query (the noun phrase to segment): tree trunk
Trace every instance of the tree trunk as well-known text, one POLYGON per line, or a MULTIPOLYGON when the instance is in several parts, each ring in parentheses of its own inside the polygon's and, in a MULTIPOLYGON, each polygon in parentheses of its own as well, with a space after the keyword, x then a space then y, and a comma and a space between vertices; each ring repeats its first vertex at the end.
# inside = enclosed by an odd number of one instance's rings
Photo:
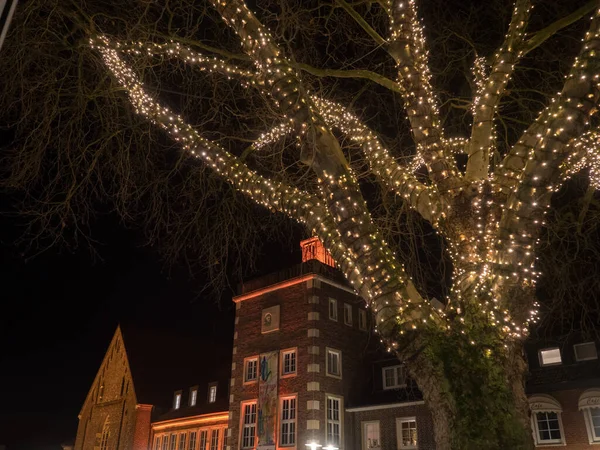
MULTIPOLYGON (((433 419, 436 446, 436 450, 528 450, 533 448, 528 405, 524 389, 524 376, 527 368, 522 355, 522 345, 516 342, 506 349, 493 330, 480 329, 477 333, 488 332, 488 336, 481 335, 481 342, 473 342, 458 330, 447 333, 433 332, 423 342, 428 342, 424 346, 412 345, 408 367, 412 376, 416 379, 433 419)), ((403 359, 408 356, 400 354, 403 359)))

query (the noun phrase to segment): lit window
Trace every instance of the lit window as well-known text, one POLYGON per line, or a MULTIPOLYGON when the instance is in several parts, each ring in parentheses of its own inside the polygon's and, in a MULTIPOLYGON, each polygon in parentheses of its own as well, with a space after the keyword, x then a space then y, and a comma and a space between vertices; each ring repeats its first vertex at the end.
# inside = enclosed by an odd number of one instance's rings
POLYGON ((213 429, 211 435, 211 439, 210 450, 218 450, 219 446, 219 439, 220 429, 213 429))
POLYGON ((186 436, 186 434, 184 433, 179 435, 179 444, 178 449, 181 450, 185 450, 186 436))
POLYGON ((195 387, 190 390, 190 396, 189 405, 191 406, 195 406, 197 402, 197 388, 195 387))
POLYGON ((403 449, 418 449, 417 440, 417 427, 416 418, 412 417, 413 418, 399 418, 396 423, 398 443, 398 448, 403 449))
POLYGON ((359 329, 364 330, 368 329, 367 328, 366 311, 362 309, 359 309, 359 329))
POLYGON ((101 442, 100 449, 103 450, 107 450, 108 448, 109 439, 110 435, 109 424, 109 419, 108 416, 105 420, 102 430, 101 438, 101 442))
POLYGON ((350 304, 344 304, 344 323, 347 325, 351 326, 352 324, 352 305, 350 304))
POLYGON ((173 408, 176 410, 180 408, 181 404, 181 398, 182 396, 181 391, 179 391, 174 394, 173 408))
POLYGON ((209 384, 208 402, 211 403, 217 402, 216 401, 217 389, 217 385, 215 384, 211 384, 210 386, 209 384))
POLYGON ((395 365, 397 366, 385 367, 382 369, 383 381, 383 389, 396 389, 405 386, 405 380, 404 369, 402 365, 395 365))
POLYGON ((550 348, 544 349, 539 351, 540 366, 556 365, 561 364, 562 360, 560 350, 559 348, 550 348))
POLYGON ((188 443, 188 450, 196 450, 196 445, 197 433, 195 432, 191 432, 190 435, 188 443))
POLYGON ((380 429, 380 425, 379 421, 371 421, 362 423, 363 441, 363 450, 377 450, 381 449, 380 429))
POLYGON ((328 396, 327 399, 327 413, 326 436, 326 444, 329 445, 340 448, 342 432, 341 427, 342 427, 341 412, 341 398, 328 396))
POLYGON ((588 342, 586 343, 574 344, 574 351, 577 362, 578 361, 594 360, 598 359, 597 351, 596 347, 595 342, 588 342))
POLYGON ((338 319, 337 304, 337 300, 332 298, 329 298, 329 319, 335 321, 339 320, 338 319))
POLYGON ((296 397, 290 397, 281 399, 280 436, 280 446, 294 446, 296 442, 296 397))
POLYGON ((253 382, 257 380, 257 375, 258 357, 253 357, 245 360, 244 378, 244 382, 253 382))
POLYGON ((200 446, 198 450, 206 450, 208 442, 208 430, 201 430, 200 433, 200 446))
POLYGON ((255 401, 251 403, 246 403, 242 404, 242 431, 241 448, 254 448, 255 444, 257 411, 256 412, 257 406, 255 401))
POLYGON ((282 354, 281 359, 282 363, 281 372, 282 376, 291 375, 296 374, 296 348, 291 350, 285 350, 281 352, 282 354))
POLYGON ((341 378, 341 351, 327 348, 326 371, 326 375, 341 378))

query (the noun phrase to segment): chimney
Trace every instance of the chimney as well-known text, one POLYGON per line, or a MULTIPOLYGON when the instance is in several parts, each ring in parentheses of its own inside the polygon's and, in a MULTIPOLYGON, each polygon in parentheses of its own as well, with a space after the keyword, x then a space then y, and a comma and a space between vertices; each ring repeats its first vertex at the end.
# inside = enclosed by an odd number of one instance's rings
POLYGON ((335 262, 329 252, 327 251, 318 237, 313 237, 302 241, 301 240, 300 244, 302 251, 302 263, 306 262, 310 260, 317 260, 324 264, 334 267, 336 266, 335 262))

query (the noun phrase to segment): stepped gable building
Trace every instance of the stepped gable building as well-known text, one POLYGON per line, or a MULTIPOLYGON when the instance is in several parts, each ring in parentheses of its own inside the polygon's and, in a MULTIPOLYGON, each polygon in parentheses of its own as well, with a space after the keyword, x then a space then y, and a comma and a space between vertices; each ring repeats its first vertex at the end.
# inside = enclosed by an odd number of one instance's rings
POLYGON ((80 412, 74 450, 146 450, 151 448, 152 436, 152 422, 171 415, 176 416, 181 413, 200 414, 204 412, 203 405, 208 402, 209 383, 213 387, 210 408, 211 412, 227 411, 227 383, 229 367, 226 361, 228 353, 212 342, 204 342, 198 338, 175 336, 155 329, 151 330, 127 326, 118 326, 80 412), (178 411, 172 412, 174 390, 180 390, 180 407, 178 411), (197 404, 192 407, 188 398, 194 386, 197 390, 197 404), (215 365, 211 365, 211 361, 221 361, 222 370, 215 365))

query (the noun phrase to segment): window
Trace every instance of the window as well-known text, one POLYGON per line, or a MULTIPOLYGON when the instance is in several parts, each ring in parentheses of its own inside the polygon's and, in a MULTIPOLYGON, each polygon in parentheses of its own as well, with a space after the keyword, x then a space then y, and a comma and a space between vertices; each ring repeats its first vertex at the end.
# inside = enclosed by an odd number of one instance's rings
POLYGON ((196 450, 196 443, 197 433, 195 432, 191 432, 190 435, 188 443, 188 450, 196 450))
POLYGON ((167 450, 169 449, 168 444, 169 442, 168 435, 164 435, 162 441, 162 450, 167 450))
POLYGON ((574 351, 577 362, 578 361, 594 360, 598 358, 595 342, 588 342, 586 343, 574 344, 574 351))
POLYGON ((586 425, 588 429, 589 440, 590 444, 593 443, 600 443, 600 407, 592 407, 584 409, 584 413, 586 421, 586 425))
POLYGON ((179 440, 179 444, 178 449, 181 450, 185 450, 186 436, 185 432, 184 434, 180 434, 179 440))
POLYGON ((280 438, 279 442, 281 446, 294 446, 296 442, 296 397, 289 397, 287 398, 282 398, 280 408, 281 412, 280 421, 280 438))
POLYGON ((404 369, 402 365, 395 365, 397 366, 385 367, 382 369, 383 381, 383 389, 396 389, 405 386, 406 384, 405 382, 404 369))
POLYGON ((211 435, 211 439, 210 450, 218 450, 219 436, 220 429, 213 429, 211 435))
POLYGON ((182 395, 181 391, 177 391, 174 396, 173 407, 175 410, 179 409, 181 405, 181 399, 182 395))
POLYGON ((107 450, 108 448, 108 442, 110 434, 109 427, 109 417, 107 416, 104 423, 102 430, 100 448, 102 450, 107 450))
POLYGON ((244 371, 244 382, 246 383, 253 382, 257 381, 257 375, 258 357, 253 357, 245 360, 244 362, 245 366, 244 371))
POLYGON ((241 448, 254 448, 255 445, 257 409, 256 401, 251 403, 242 403, 242 429, 241 448))
POLYGON ((370 421, 368 422, 363 422, 362 424, 363 450, 381 450, 380 429, 380 425, 379 421, 370 421))
POLYGON ((217 390, 217 384, 215 383, 211 383, 209 386, 208 398, 208 402, 211 403, 212 403, 216 402, 217 390))
POLYGON ((335 321, 339 320, 338 319, 337 304, 337 300, 332 298, 329 298, 329 319, 335 321))
POLYGON ((341 427, 342 422, 341 417, 341 398, 335 397, 327 396, 327 409, 326 440, 326 444, 329 445, 340 448, 342 432, 341 427))
POLYGON ((159 436, 157 437, 155 437, 155 442, 154 449, 156 450, 160 450, 161 437, 159 436))
POLYGON ((417 427, 416 418, 412 417, 410 418, 400 418, 396 419, 396 429, 399 449, 418 449, 417 432, 417 427))
POLYGON ((199 450, 206 450, 207 445, 208 441, 208 430, 201 430, 200 433, 200 445, 199 450))
POLYGON ((176 450, 177 439, 177 435, 175 434, 171 434, 170 437, 170 450, 176 450))
POLYGON ((560 348, 550 348, 544 349, 539 351, 540 366, 557 365, 562 363, 561 357, 560 348))
POLYGON ((193 387, 190 391, 189 406, 195 406, 197 402, 197 393, 198 391, 197 387, 193 387))
POLYGON ((360 309, 358 310, 359 318, 359 329, 364 330, 368 329, 367 328, 366 311, 362 309, 360 309))
POLYGON ((334 377, 341 378, 341 351, 327 348, 326 371, 326 375, 334 377))
POLYGON ((344 323, 347 325, 352 326, 352 305, 350 304, 345 303, 344 306, 344 323))
POLYGON ((554 412, 535 412, 535 417, 537 444, 543 444, 562 443, 562 436, 558 413, 554 412))
POLYGON ((281 353, 281 376, 287 376, 296 374, 296 349, 289 350, 283 350, 281 353))

